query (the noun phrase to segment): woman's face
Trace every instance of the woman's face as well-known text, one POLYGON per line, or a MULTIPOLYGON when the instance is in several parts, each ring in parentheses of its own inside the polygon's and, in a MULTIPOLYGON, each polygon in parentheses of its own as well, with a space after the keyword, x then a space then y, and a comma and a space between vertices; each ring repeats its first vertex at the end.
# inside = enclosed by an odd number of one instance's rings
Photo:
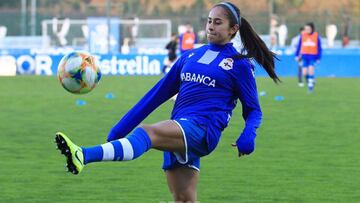
POLYGON ((229 18, 226 10, 220 6, 215 6, 217 7, 212 8, 209 14, 208 19, 206 26, 206 29, 207 39, 209 43, 220 44, 225 44, 231 41, 231 36, 237 32, 240 26, 236 25, 231 28, 230 25, 229 18))
POLYGON ((313 33, 312 32, 312 30, 311 26, 307 25, 304 26, 304 31, 309 34, 313 33))

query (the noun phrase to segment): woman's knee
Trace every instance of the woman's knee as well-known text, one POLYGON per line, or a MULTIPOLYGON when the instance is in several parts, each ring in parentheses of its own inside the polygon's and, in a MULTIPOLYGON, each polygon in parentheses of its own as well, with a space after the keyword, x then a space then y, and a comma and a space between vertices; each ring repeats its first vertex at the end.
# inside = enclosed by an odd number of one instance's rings
POLYGON ((156 145, 157 141, 159 140, 157 135, 155 127, 152 125, 145 124, 141 124, 139 127, 145 130, 153 144, 154 145, 156 145))
POLYGON ((145 124, 141 124, 137 127, 144 129, 149 135, 150 132, 151 134, 153 130, 151 125, 145 124))
POLYGON ((157 150, 169 151, 184 152, 185 150, 185 146, 182 133, 180 127, 172 121, 163 121, 155 124, 149 125, 144 124, 139 126, 140 128, 144 129, 147 133, 149 137, 152 142, 152 148, 159 149, 157 150))
POLYGON ((174 201, 185 202, 195 202, 196 200, 196 189, 185 189, 187 190, 179 191, 173 190, 172 193, 174 201))
POLYGON ((195 171, 194 169, 186 167, 182 167, 180 168, 176 168, 166 171, 168 185, 173 197, 174 201, 185 202, 192 202, 196 201, 197 197, 197 193, 196 189, 199 175, 198 171, 195 171))

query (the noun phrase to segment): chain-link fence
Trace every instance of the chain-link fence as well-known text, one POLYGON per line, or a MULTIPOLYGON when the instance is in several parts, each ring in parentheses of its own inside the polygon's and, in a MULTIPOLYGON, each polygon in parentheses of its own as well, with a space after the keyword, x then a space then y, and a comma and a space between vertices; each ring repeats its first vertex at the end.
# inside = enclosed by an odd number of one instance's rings
MULTIPOLYGON (((46 19, 51 19, 54 17, 76 19, 85 19, 89 16, 107 16, 106 4, 100 6, 96 5, 92 5, 87 7, 80 12, 75 11, 63 11, 59 8, 52 10, 52 6, 49 2, 48 5, 42 5, 41 9, 36 10, 35 19, 35 25, 31 24, 32 15, 28 7, 25 14, 21 8, 0 8, 0 26, 5 26, 7 29, 7 36, 31 35, 31 30, 35 29, 35 35, 42 35, 41 22, 46 19), (44 6, 48 6, 47 10, 44 6)), ((289 44, 291 38, 298 34, 299 27, 308 22, 314 22, 317 30, 322 37, 326 37, 326 26, 329 24, 335 24, 337 28, 336 40, 341 40, 347 27, 348 35, 351 40, 360 40, 360 14, 347 14, 343 9, 339 8, 339 12, 335 13, 326 12, 311 12, 301 11, 288 13, 284 11, 286 9, 278 9, 277 13, 279 24, 283 23, 287 24, 288 32, 287 44, 289 44)), ((120 17, 120 19, 132 19, 135 17, 142 19, 149 19, 153 18, 162 19, 169 19, 172 23, 172 32, 176 33, 178 25, 184 24, 186 22, 191 22, 196 32, 204 29, 207 18, 208 8, 204 6, 191 9, 187 8, 182 12, 162 15, 156 8, 152 14, 141 13, 134 8, 135 4, 131 7, 122 5, 121 2, 113 5, 110 15, 120 17)), ((269 34, 269 11, 264 6, 255 12, 252 9, 250 13, 246 8, 241 8, 244 16, 249 20, 259 34, 269 34)))

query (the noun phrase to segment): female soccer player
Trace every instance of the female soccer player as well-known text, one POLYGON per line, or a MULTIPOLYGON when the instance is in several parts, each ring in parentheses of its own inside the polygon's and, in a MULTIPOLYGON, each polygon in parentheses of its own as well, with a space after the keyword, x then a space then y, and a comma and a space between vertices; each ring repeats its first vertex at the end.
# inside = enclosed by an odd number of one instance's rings
POLYGON ((122 161, 135 159, 152 148, 164 151, 164 159, 163 168, 166 172, 168 185, 175 202, 192 202, 197 200, 196 188, 199 176, 200 164, 200 158, 209 154, 214 150, 218 143, 222 132, 227 126, 238 99, 241 101, 245 123, 245 127, 233 146, 237 147, 239 157, 254 152, 256 131, 260 124, 262 115, 259 103, 253 69, 250 59, 255 59, 267 72, 274 81, 278 83, 279 79, 274 71, 274 55, 255 32, 250 25, 240 14, 240 10, 235 5, 226 2, 217 4, 211 9, 206 26, 208 44, 185 53, 178 59, 168 73, 131 109, 127 113, 112 129, 108 136, 108 143, 88 148, 75 145, 70 139, 60 132, 56 134, 56 141, 59 148, 66 157, 69 171, 78 174, 87 163, 103 161, 122 161), (179 93, 173 109, 171 120, 166 120, 155 124, 138 126, 150 113, 178 92, 179 93), (238 53, 230 41, 239 30, 245 51, 244 53, 238 53))
MULTIPOLYGON (((291 43, 291 48, 293 48, 293 51, 296 52, 301 35, 304 30, 304 28, 302 25, 299 29, 299 34, 292 38, 291 43)), ((299 87, 303 87, 304 86, 302 72, 302 63, 301 59, 297 58, 296 58, 298 65, 298 85, 299 87)))
POLYGON ((172 34, 170 42, 169 41, 165 47, 168 51, 168 56, 166 60, 162 69, 162 73, 166 73, 168 68, 171 67, 171 66, 177 58, 177 53, 176 53, 178 41, 177 35, 176 34, 172 34))
POLYGON ((194 47, 197 42, 196 34, 194 33, 192 25, 191 26, 190 22, 187 22, 185 26, 186 29, 185 32, 180 34, 179 37, 179 45, 180 53, 181 55, 185 53, 185 52, 190 50, 194 48, 194 47))
POLYGON ((319 34, 315 31, 315 27, 313 23, 311 22, 312 23, 308 23, 304 26, 304 30, 301 34, 297 48, 296 53, 296 60, 298 61, 302 60, 303 74, 308 85, 308 91, 311 92, 313 91, 315 81, 314 77, 315 67, 314 69, 315 63, 319 61, 321 57, 322 48, 321 47, 321 40, 319 34))

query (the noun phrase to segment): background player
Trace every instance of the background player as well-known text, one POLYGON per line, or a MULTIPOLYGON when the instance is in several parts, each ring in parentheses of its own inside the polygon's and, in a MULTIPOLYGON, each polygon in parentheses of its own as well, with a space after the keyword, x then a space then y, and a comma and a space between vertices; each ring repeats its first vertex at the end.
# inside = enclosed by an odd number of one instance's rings
POLYGON ((185 32, 180 34, 179 37, 179 46, 180 54, 182 54, 189 50, 193 49, 195 44, 197 40, 196 38, 196 34, 194 33, 192 25, 190 23, 186 23, 185 28, 186 28, 185 32))
POLYGON ((321 40, 319 34, 315 30, 315 28, 314 23, 310 22, 311 23, 307 23, 304 27, 304 32, 302 32, 298 45, 296 52, 296 60, 298 61, 302 60, 303 72, 303 77, 304 75, 306 82, 307 80, 308 88, 309 92, 312 92, 314 87, 315 81, 314 76, 315 70, 315 63, 320 61, 322 50, 321 44, 321 40))
MULTIPOLYGON (((299 34, 292 38, 291 43, 291 47, 294 52, 296 52, 302 32, 304 31, 304 27, 302 25, 299 29, 299 34)), ((297 58, 298 68, 298 85, 299 87, 303 87, 304 86, 302 70, 302 62, 300 58, 298 60, 297 58)))
POLYGON ((167 71, 167 69, 171 67, 171 66, 177 58, 177 55, 176 50, 177 52, 178 39, 176 34, 172 34, 170 42, 169 41, 165 47, 168 51, 168 56, 163 67, 162 73, 163 71, 164 75, 167 71))

